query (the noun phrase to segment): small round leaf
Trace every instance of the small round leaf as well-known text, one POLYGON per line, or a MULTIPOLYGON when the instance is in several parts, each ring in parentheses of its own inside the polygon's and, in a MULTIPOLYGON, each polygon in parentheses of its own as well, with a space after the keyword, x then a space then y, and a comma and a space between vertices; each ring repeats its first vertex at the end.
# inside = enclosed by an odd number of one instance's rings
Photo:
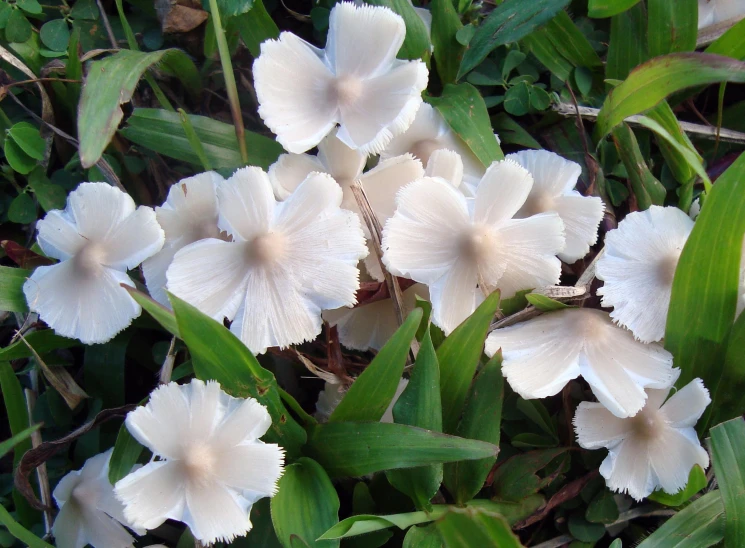
POLYGON ((46 22, 40 29, 40 37, 43 44, 53 51, 58 52, 62 52, 66 51, 70 37, 70 31, 66 21, 62 19, 57 19, 46 22))
POLYGON ((33 199, 27 193, 22 193, 11 202, 8 212, 8 219, 12 222, 22 224, 27 224, 33 222, 36 218, 36 207, 33 199))
POLYGON ((13 10, 8 19, 5 30, 6 40, 11 43, 19 43, 26 42, 31 37, 32 31, 32 26, 20 9, 13 10))
POLYGON ((42 7, 37 0, 17 0, 16 5, 24 11, 28 13, 37 15, 42 13, 42 7))
POLYGON ((30 157, 37 160, 43 160, 44 154, 46 147, 46 143, 40 135, 39 130, 31 124, 26 122, 22 122, 16 124, 8 130, 8 136, 30 157))
POLYGON ((10 165, 11 168, 18 173, 25 175, 32 171, 37 166, 37 161, 30 157, 10 138, 6 138, 4 148, 6 159, 10 165))

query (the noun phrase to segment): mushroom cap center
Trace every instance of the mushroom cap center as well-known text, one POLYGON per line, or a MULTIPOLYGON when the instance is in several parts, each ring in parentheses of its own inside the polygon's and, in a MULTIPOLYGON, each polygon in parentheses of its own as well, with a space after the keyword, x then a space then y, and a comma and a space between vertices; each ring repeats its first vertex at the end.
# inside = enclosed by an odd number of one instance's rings
POLYGON ((82 506, 95 506, 98 499, 97 491, 87 486, 85 482, 81 482, 71 491, 71 499, 73 500, 82 506))
POLYGON ((217 459, 214 451, 209 445, 202 443, 198 443, 190 447, 186 448, 182 461, 184 473, 189 481, 198 484, 204 484, 213 477, 216 471, 217 463, 217 459))
POLYGON ((434 152, 443 148, 443 147, 436 139, 425 139, 416 142, 411 147, 409 151, 412 155, 418 159, 426 166, 431 156, 434 152))
POLYGON ((460 255, 469 260, 477 262, 489 254, 494 248, 497 242, 497 238, 493 231, 486 225, 478 224, 474 224, 467 229, 461 236, 458 243, 460 255))
POLYGON ((257 236, 248 243, 247 252, 247 259, 252 266, 272 266, 282 259, 286 251, 286 238, 281 234, 273 232, 269 232, 264 234, 257 236))
POLYGON ((203 239, 212 238, 218 238, 220 232, 214 220, 202 220, 204 221, 196 222, 190 226, 189 237, 192 242, 195 242, 203 239))
POLYGON ((605 329, 608 325, 606 321, 593 312, 585 311, 579 313, 583 315, 579 322, 578 328, 582 336, 586 339, 597 341, 603 339, 606 333, 605 329))
POLYGON ((660 260, 657 266, 657 274, 661 283, 665 285, 672 285, 675 273, 680 257, 680 251, 677 251, 660 260))
POLYGON ((363 92, 363 83, 361 79, 352 75, 346 75, 338 77, 334 80, 330 91, 332 96, 340 106, 348 106, 356 102, 361 96, 363 92))
POLYGON ((73 259, 76 272, 80 277, 85 278, 95 275, 105 263, 106 259, 106 249, 102 244, 91 241, 84 245, 76 254, 73 259))
POLYGON ((657 409, 642 409, 638 414, 631 418, 634 435, 641 439, 648 440, 654 439, 660 435, 664 426, 664 421, 660 416, 657 409))
POLYGON ((529 216, 549 211, 553 211, 555 204, 554 197, 544 192, 536 192, 529 195, 525 203, 521 209, 521 213, 529 216))

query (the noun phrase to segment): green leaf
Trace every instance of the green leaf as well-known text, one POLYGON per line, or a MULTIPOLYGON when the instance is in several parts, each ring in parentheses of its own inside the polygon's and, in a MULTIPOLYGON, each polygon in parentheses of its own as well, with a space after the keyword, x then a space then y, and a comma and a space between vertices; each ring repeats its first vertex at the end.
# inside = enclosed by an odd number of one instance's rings
POLYGON ((593 499, 589 504, 585 513, 585 519, 589 522, 603 524, 610 524, 619 519, 619 510, 613 493, 604 487, 593 499))
MULTIPOLYGON (((34 355, 29 348, 29 344, 35 350, 37 354, 43 355, 54 350, 67 348, 80 345, 81 344, 78 340, 64 337, 57 335, 52 329, 45 329, 32 332, 24 335, 25 341, 19 340, 12 344, 0 350, 0 361, 9 361, 32 357, 34 355)), ((0 272, 4 269, 9 267, 0 267, 0 272)))
POLYGON ((24 11, 30 14, 37 15, 42 14, 43 10, 41 4, 36 0, 17 0, 16 5, 24 11))
MULTIPOLYGON (((499 446, 500 442, 501 417, 503 400, 504 382, 501 371, 502 357, 499 351, 483 368, 478 374, 472 384, 456 434, 464 438, 481 440, 499 446)), ((461 505, 472 499, 482 488, 487 477, 496 460, 496 456, 478 460, 463 461, 445 465, 444 484, 454 498, 457 504, 461 505)))
POLYGON ((31 438, 32 434, 40 429, 43 424, 39 423, 24 430, 1 442, 0 443, 0 458, 4 457, 8 453, 13 450, 14 450, 15 446, 31 438))
MULTIPOLYGON (((169 157, 201 166, 201 161, 191 146, 184 130, 178 113, 157 109, 147 109, 137 108, 127 120, 128 125, 118 132, 134 143, 169 157)), ((233 126, 203 116, 187 115, 195 132, 202 144, 206 155, 214 169, 233 169, 243 165, 237 143, 233 126)), ((253 132, 246 131, 246 140, 249 157, 249 164, 259 166, 266 170, 276 160, 283 151, 281 145, 272 139, 253 132)))
POLYGON ((716 424, 742 415, 743 411, 742 395, 745 390, 745 314, 740 314, 732 328, 727 340, 727 347, 719 384, 722 388, 713 393, 713 399, 710 424, 716 424))
POLYGON ((422 527, 414 526, 409 529, 406 534, 403 541, 402 548, 442 548, 443 546, 441 538, 434 524, 422 527))
POLYGON ((178 324, 173 312, 144 293, 127 285, 124 289, 127 290, 134 300, 146 311, 165 329, 174 336, 181 338, 178 327, 178 324))
POLYGON ((689 474, 688 482, 685 488, 679 492, 672 495, 667 493, 660 489, 654 491, 648 498, 653 501, 667 506, 674 507, 680 506, 690 500, 697 493, 707 486, 708 482, 704 470, 698 465, 694 465, 689 474))
POLYGON ((672 517, 639 544, 637 548, 706 548, 721 542, 724 536, 725 524, 724 506, 719 491, 713 491, 704 495, 672 517))
POLYGON ((252 9, 253 4, 253 0, 217 0, 217 5, 221 16, 225 21, 230 17, 237 16, 245 13, 252 9))
POLYGON ((267 11, 262 0, 253 0, 253 5, 247 13, 243 14, 238 17, 238 28, 242 39, 244 43, 253 57, 258 57, 260 53, 260 44, 266 40, 278 38, 280 32, 276 24, 267 11))
POLYGON ((5 140, 4 145, 4 151, 6 159, 13 170, 21 174, 25 175, 31 172, 38 165, 36 161, 28 156, 19 145, 8 136, 5 140))
POLYGON ((525 296, 528 302, 541 311, 547 312, 569 308, 570 306, 540 294, 534 293, 530 293, 525 296))
POLYGON ((368 4, 388 7, 403 18, 406 28, 405 39, 397 57, 401 59, 422 59, 427 63, 431 55, 430 35, 429 30, 423 21, 416 12, 413 5, 410 0, 367 0, 368 4))
POLYGON ((724 542, 726 546, 745 546, 745 486, 745 421, 741 416, 713 427, 710 431, 712 460, 725 512, 725 523, 724 542))
POLYGON ((636 68, 625 81, 609 93, 598 116, 595 132, 596 139, 601 139, 626 118, 650 109, 671 94, 690 87, 726 81, 741 83, 745 82, 745 63, 717 55, 690 52, 671 54, 653 59, 636 68))
POLYGON ((178 329, 182 339, 189 349, 197 378, 204 380, 217 380, 225 391, 236 397, 253 397, 266 407, 272 418, 272 425, 265 436, 267 442, 280 444, 286 451, 290 460, 297 455, 306 438, 305 432, 285 408, 281 401, 276 381, 272 373, 262 367, 246 346, 232 333, 220 323, 207 316, 191 305, 173 295, 169 295, 178 324, 178 329))
POLYGON ((332 478, 358 476, 389 469, 408 468, 468 459, 479 459, 496 455, 498 448, 491 444, 475 440, 468 440, 401 424, 385 423, 359 423, 346 422, 321 424, 308 428, 308 442, 305 448, 305 453, 320 463, 332 478))
POLYGON ((546 408, 539 400, 525 400, 518 397, 516 404, 516 408, 542 430, 556 441, 558 441, 558 436, 556 429, 546 408))
POLYGON ((437 527, 446 548, 476 547, 483 548, 518 548, 522 546, 517 536, 512 533, 509 523, 501 515, 476 508, 451 508, 449 512, 437 521, 437 527))
POLYGON ((635 136, 631 128, 625 122, 612 130, 612 138, 621 159, 625 167, 640 210, 648 209, 652 205, 663 205, 666 195, 666 191, 663 185, 654 176, 648 166, 642 154, 635 136))
POLYGON ((738 298, 739 272, 745 224, 745 155, 742 155, 720 176, 707 198, 704 206, 685 245, 676 269, 666 327, 665 348, 673 354, 675 365, 681 369, 681 375, 676 384, 680 388, 697 377, 702 379, 712 395, 713 403, 697 426, 704 431, 718 399, 718 392, 725 362, 726 340, 734 320, 738 298))
POLYGON ((65 190, 61 185, 53 184, 46 176, 42 167, 38 167, 30 173, 28 177, 28 184, 42 208, 47 212, 56 209, 64 209, 66 203, 67 195, 65 190))
POLYGON ((525 129, 505 113, 500 113, 492 118, 493 129, 499 134, 502 143, 516 144, 522 147, 531 148, 538 150, 542 147, 525 129))
POLYGON ((123 115, 120 105, 129 102, 136 86, 145 71, 157 64, 164 70, 174 73, 182 82, 187 90, 196 95, 201 89, 201 80, 197 68, 191 60, 182 50, 169 49, 146 53, 129 50, 120 50, 113 55, 102 60, 91 63, 82 93, 79 106, 78 127, 80 161, 84 168, 91 168, 100 158, 122 119, 123 115))
POLYGON ((640 2, 633 6, 629 10, 612 17, 611 22, 610 39, 606 63, 605 79, 623 80, 628 76, 630 71, 648 59, 647 26, 647 15, 644 2, 640 2))
POLYGON ((489 326, 496 313, 500 301, 499 292, 494 292, 478 307, 476 311, 449 335, 437 350, 437 356, 440 367, 440 381, 443 416, 443 432, 453 433, 456 431, 466 398, 477 367, 483 351, 484 344, 489 326))
POLYGON ((482 163, 487 168, 493 161, 502 160, 504 156, 490 124, 487 110, 482 97, 478 90, 470 84, 465 83, 457 85, 451 84, 446 85, 440 97, 425 97, 426 101, 436 108, 445 119, 454 132, 462 139, 482 163))
POLYGON ((455 83, 458 71, 465 49, 458 39, 458 32, 464 28, 451 0, 432 0, 430 7, 432 15, 432 28, 431 32, 437 71, 443 84, 455 83))
POLYGON ((698 31, 698 0, 679 0, 673 3, 666 0, 647 0, 648 14, 649 56, 654 57, 675 52, 695 51, 698 31))
POLYGON ((109 482, 113 485, 131 472, 133 467, 137 462, 144 448, 130 433, 125 424, 122 424, 118 433, 109 465, 109 471, 108 476, 109 482))
POLYGON ((329 422, 356 421, 378 421, 383 417, 394 396, 403 372, 409 352, 411 343, 415 335, 422 317, 422 310, 417 308, 410 313, 406 320, 375 357, 371 363, 355 381, 344 396, 329 418, 329 422))
POLYGON ((529 112, 531 103, 530 90, 528 84, 524 82, 522 82, 510 88, 509 88, 505 94, 504 107, 505 111, 515 116, 523 116, 529 112))
POLYGON ((568 5, 569 0, 506 0, 495 8, 479 26, 469 44, 460 66, 458 74, 459 79, 476 67, 487 57, 489 53, 499 46, 518 41, 551 19, 561 10, 568 5))
POLYGON ((9 18, 13 10, 9 3, 4 2, 0 2, 0 29, 5 29, 9 18))
POLYGON ((576 514, 571 515, 568 521, 568 525, 569 531, 574 538, 582 542, 590 543, 594 543, 601 539, 605 534, 606 530, 605 526, 599 523, 594 523, 587 521, 582 515, 574 513, 576 514))
POLYGON ((340 504, 336 491, 324 469, 317 462, 304 457, 287 467, 279 483, 277 494, 271 500, 271 513, 277 537, 285 548, 292 548, 291 538, 296 537, 312 548, 339 547, 339 540, 316 540, 326 531, 337 523, 340 504))
POLYGON ((740 21, 729 29, 715 41, 706 48, 705 52, 708 53, 721 55, 741 60, 745 57, 745 19, 740 21))
POLYGON ((0 505, 0 523, 5 526, 5 527, 12 536, 24 543, 29 548, 54 548, 53 546, 45 542, 25 528, 13 519, 4 506, 0 505))
POLYGON ((46 147, 46 143, 40 134, 39 129, 27 122, 20 122, 12 126, 8 131, 8 135, 21 149, 28 156, 39 161, 43 159, 46 147))
POLYGON ((36 220, 36 206, 32 197, 25 192, 14 198, 9 207, 7 215, 9 221, 21 224, 27 224, 36 220))
POLYGON ((47 22, 40 28, 40 38, 43 44, 53 51, 60 52, 66 51, 70 40, 70 31, 66 21, 63 19, 55 19, 47 22))
POLYGON ((501 500, 518 501, 538 491, 550 483, 550 478, 540 478, 535 474, 544 468, 557 457, 566 452, 569 448, 562 448, 542 449, 519 454, 509 459, 498 467, 494 476, 494 491, 501 500))
POLYGON ((24 269, 0 266, 0 311, 16 312, 23 313, 28 311, 25 296, 22 289, 27 279, 31 275, 31 271, 24 269))
POLYGON ((629 9, 639 2, 639 0, 589 0, 588 13, 589 17, 596 18, 604 18, 619 14, 629 9))
POLYGON ((559 53, 575 67, 584 67, 589 69, 598 67, 602 67, 602 61, 587 39, 574 22, 566 11, 562 10, 554 18, 549 21, 544 29, 545 36, 553 45, 559 53))
POLYGON ((22 11, 18 9, 13 9, 9 16, 5 29, 5 37, 8 42, 13 43, 21 43, 25 42, 31 38, 32 32, 32 26, 22 11))
MULTIPOLYGON (((409 382, 393 408, 393 416, 396 423, 414 426, 437 432, 442 431, 442 408, 440 395, 439 370, 436 354, 428 328, 423 338, 409 382)), ((410 497, 418 509, 429 509, 430 505, 429 501, 438 491, 443 475, 442 465, 437 464, 403 471, 391 470, 386 473, 389 482, 397 489, 410 497)))

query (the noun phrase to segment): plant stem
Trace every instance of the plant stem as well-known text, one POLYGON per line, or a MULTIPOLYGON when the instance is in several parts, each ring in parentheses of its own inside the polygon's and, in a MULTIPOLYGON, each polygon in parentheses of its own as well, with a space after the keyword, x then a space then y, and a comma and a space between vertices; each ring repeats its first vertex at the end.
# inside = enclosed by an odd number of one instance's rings
POLYGON ((248 165, 248 156, 245 139, 245 133, 235 77, 232 66, 228 44, 221 22, 217 0, 209 0, 211 16, 213 25, 225 82, 237 139, 242 161, 248 165))

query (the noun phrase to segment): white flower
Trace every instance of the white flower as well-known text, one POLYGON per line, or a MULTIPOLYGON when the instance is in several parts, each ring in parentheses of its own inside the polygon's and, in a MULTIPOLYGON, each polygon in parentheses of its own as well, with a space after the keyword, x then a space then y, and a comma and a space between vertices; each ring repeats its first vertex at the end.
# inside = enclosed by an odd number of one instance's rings
POLYGON ((165 288, 166 284, 166 272, 177 251, 189 244, 207 238, 218 238, 220 232, 217 225, 218 216, 216 184, 224 179, 215 172, 206 172, 181 180, 170 188, 166 202, 161 206, 155 208, 157 220, 165 233, 165 243, 162 250, 143 262, 142 268, 148 290, 153 298, 165 306, 170 307, 165 288))
MULTIPOLYGON (((419 159, 426 167, 433 152, 443 149, 451 150, 458 153, 462 159, 464 172, 464 183, 462 190, 471 197, 475 187, 485 171, 484 166, 465 143, 457 136, 437 110, 427 103, 421 105, 412 124, 405 132, 391 140, 381 153, 382 160, 408 153, 419 159)), ((498 138, 495 134, 495 139, 499 142, 498 138)))
POLYGON ((525 203, 515 217, 522 218, 545 212, 554 211, 558 213, 565 225, 566 245, 558 257, 569 265, 586 256, 591 246, 597 242, 599 225, 603 217, 605 207, 600 197, 584 197, 574 188, 581 173, 581 167, 577 163, 567 160, 552 152, 541 150, 526 150, 506 156, 527 169, 533 177, 534 185, 525 203))
MULTIPOLYGON (((325 382, 324 388, 319 394, 316 406, 316 411, 314 415, 319 422, 325 423, 345 396, 347 389, 341 382, 337 383, 325 382)), ((380 421, 383 423, 394 423, 392 412, 394 406, 409 383, 409 379, 400 379, 393 398, 380 421)))
POLYGON ((514 391, 525 399, 543 398, 559 393, 569 380, 582 376, 587 381, 598 400, 617 417, 632 417, 641 410, 647 397, 644 388, 668 388, 677 377, 672 365, 672 355, 658 344, 643 344, 635 340, 631 333, 614 325, 606 313, 598 310, 570 308, 546 314, 522 323, 493 331, 487 338, 485 351, 491 358, 501 347, 504 357, 502 372, 514 391))
POLYGON ((141 312, 141 308, 119 284, 135 285, 125 272, 161 250, 165 236, 151 207, 137 207, 130 196, 105 183, 83 183, 69 195, 66 210, 52 210, 37 225, 39 231, 37 241, 45 254, 60 261, 56 265, 38 267, 24 285, 24 291, 30 310, 38 313, 41 319, 62 336, 80 339, 84 344, 104 343, 126 328, 141 312))
MULTIPOLYGON (((60 510, 54 522, 52 530, 58 548, 82 548, 89 544, 95 548, 133 548, 134 539, 121 524, 130 526, 124 516, 124 506, 114 497, 114 487, 108 482, 109 462, 114 449, 87 459, 81 470, 71 472, 61 479, 53 492, 53 496, 60 510)), ((144 534, 144 530, 132 528, 140 535, 144 534)))
POLYGON ((740 0, 699 0, 699 6, 698 27, 699 29, 725 21, 745 16, 745 4, 740 0))
POLYGON ((304 152, 317 145, 336 125, 340 124, 338 136, 345 144, 364 153, 377 153, 396 135, 406 130, 411 124, 422 101, 421 92, 426 88, 428 77, 426 65, 420 60, 406 61, 395 59, 406 33, 404 20, 388 8, 372 6, 356 6, 348 1, 336 5, 331 11, 326 49, 320 50, 291 33, 283 32, 278 39, 261 43, 261 54, 254 63, 253 70, 260 115, 287 151, 295 153, 304 152))
POLYGON ((117 498, 123 502, 125 515, 130 522, 147 529, 154 529, 170 518, 186 523, 195 537, 204 543, 225 542, 246 534, 251 528, 249 514, 252 504, 261 498, 274 495, 284 466, 284 451, 276 444, 265 444, 259 440, 271 425, 271 417, 264 407, 253 398, 243 399, 234 398, 222 391, 218 383, 211 381, 206 383, 195 379, 189 384, 181 386, 174 382, 160 386, 151 393, 148 403, 129 413, 126 420, 127 428, 139 442, 150 449, 158 458, 116 483, 115 490, 117 498))
POLYGON ((218 183, 219 228, 229 233, 234 241, 207 239, 186 246, 177 253, 167 272, 168 290, 220 322, 225 317, 232 320, 231 330, 255 353, 261 353, 271 346, 285 346, 313 339, 321 330, 321 310, 353 305, 359 285, 357 263, 367 252, 359 218, 351 212, 341 209, 342 191, 329 175, 316 173, 310 175, 286 201, 276 203, 267 174, 257 167, 239 169, 229 180, 218 183))
POLYGON ((613 320, 631 330, 638 339, 644 342, 659 341, 664 337, 674 275, 680 255, 694 223, 684 212, 674 207, 651 206, 648 210, 630 213, 619 224, 617 229, 608 232, 605 239, 605 253, 597 263, 596 276, 606 283, 596 293, 602 296, 602 306, 614 308, 611 314, 613 320))
MULTIPOLYGON (((387 221, 383 233, 384 264, 392 274, 411 278, 428 286, 433 307, 433 322, 448 333, 469 316, 484 299, 484 294, 500 289, 504 298, 511 297, 519 290, 543 287, 559 283, 561 263, 555 256, 564 246, 563 224, 557 213, 545 213, 525 219, 512 219, 529 195, 533 182, 529 173, 515 162, 506 160, 491 164, 480 183, 474 200, 469 200, 456 188, 460 181, 448 181, 440 177, 426 177, 408 185, 398 193, 396 214, 387 221)), ((457 154, 440 156, 436 173, 458 173, 457 166, 447 166, 446 158, 457 159, 457 154)))
POLYGON ((579 445, 586 449, 607 448, 610 452, 599 468, 610 490, 627 493, 635 499, 640 500, 648 496, 658 487, 671 494, 678 492, 686 486, 691 468, 697 464, 706 469, 709 464, 708 454, 700 445, 694 426, 711 401, 707 390, 700 379, 695 379, 664 402, 671 388, 648 390, 647 406, 634 417, 625 419, 618 418, 598 403, 581 402, 573 420, 579 445))
MULTIPOLYGON (((323 318, 332 326, 336 326, 341 344, 348 348, 363 351, 370 349, 379 350, 384 346, 399 327, 398 320, 391 299, 387 298, 354 308, 342 308, 324 311, 323 318)), ((421 284, 415 284, 403 291, 404 317, 416 307, 416 295, 424 299, 428 298, 427 287, 421 284)))

